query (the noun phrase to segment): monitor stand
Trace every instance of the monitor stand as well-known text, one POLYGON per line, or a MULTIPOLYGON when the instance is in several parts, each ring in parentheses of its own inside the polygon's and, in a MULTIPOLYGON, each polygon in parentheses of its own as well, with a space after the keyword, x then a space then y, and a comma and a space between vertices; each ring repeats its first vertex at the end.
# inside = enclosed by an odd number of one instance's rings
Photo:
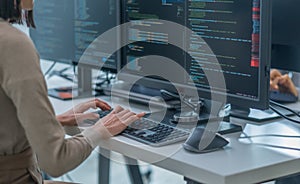
POLYGON ((101 81, 96 83, 94 89, 95 92, 102 95, 105 95, 104 90, 110 87, 111 85, 112 80, 116 78, 109 75, 111 74, 107 71, 103 72, 105 73, 105 77, 97 77, 97 80, 101 80, 101 81))
MULTIPOLYGON (((69 75, 64 73, 65 72, 71 68, 73 66, 68 66, 70 67, 66 67, 62 69, 57 71, 58 70, 55 70, 51 71, 49 75, 48 74, 48 79, 54 76, 59 76, 61 78, 65 79, 69 81, 74 82, 72 76, 69 75)), ((54 62, 53 67, 55 64, 54 62)), ((74 63, 73 67, 75 65, 74 63)), ((53 66, 49 67, 52 68, 52 67, 53 66)))
POLYGON ((51 97, 56 98, 62 100, 70 100, 80 98, 85 98, 95 96, 99 96, 99 93, 95 92, 92 88, 92 68, 82 65, 78 65, 78 85, 77 87, 71 86, 63 87, 48 89, 48 95, 51 97))

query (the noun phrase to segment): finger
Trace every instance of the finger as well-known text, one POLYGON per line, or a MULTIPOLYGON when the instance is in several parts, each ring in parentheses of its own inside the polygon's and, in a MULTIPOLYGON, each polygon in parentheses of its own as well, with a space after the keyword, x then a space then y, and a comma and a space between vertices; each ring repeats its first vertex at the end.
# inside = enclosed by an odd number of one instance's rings
POLYGON ((130 111, 127 112, 127 113, 123 115, 120 119, 122 120, 126 120, 130 117, 136 115, 136 114, 130 111))
POLYGON ((282 88, 282 91, 287 93, 291 93, 295 96, 298 96, 298 92, 293 82, 289 76, 288 75, 284 75, 280 81, 279 82, 282 88))
POLYGON ((85 102, 78 105, 74 108, 74 112, 77 113, 82 113, 86 111, 91 108, 96 108, 95 102, 93 101, 87 101, 89 102, 85 102))
POLYGON ((280 78, 278 81, 279 84, 281 85, 285 85, 285 86, 289 85, 290 80, 291 81, 288 75, 286 74, 281 77, 280 78))
POLYGON ((112 112, 114 113, 118 113, 122 111, 123 109, 124 111, 124 108, 118 105, 117 108, 116 106, 112 112))
POLYGON ((84 107, 86 110, 90 108, 96 109, 97 108, 101 108, 103 110, 110 110, 111 108, 107 103, 102 101, 98 99, 94 99, 94 100, 89 101, 84 104, 84 107))
POLYGON ((128 119, 122 122, 123 123, 127 126, 128 126, 132 123, 140 119, 141 118, 136 115, 129 117, 128 119))
MULTIPOLYGON (((125 123, 128 127, 128 123, 127 125, 126 121, 132 117, 136 116, 138 119, 142 118, 146 113, 143 112, 143 113, 136 114, 132 112, 130 112, 126 114, 121 118, 122 122, 125 122, 125 123)), ((136 121, 135 119, 134 121, 136 121)))
POLYGON ((272 82, 274 86, 278 86, 278 82, 280 78, 278 78, 280 77, 276 78, 272 81, 270 82, 272 82))
POLYGON ((282 75, 278 70, 274 69, 272 71, 271 69, 270 76, 271 80, 273 80, 278 77, 281 77, 282 75))
POLYGON ((104 122, 108 121, 108 120, 113 118, 116 114, 112 111, 113 112, 111 112, 107 115, 101 118, 101 121, 104 122))
POLYGON ((82 113, 86 111, 91 108, 96 109, 96 108, 100 108, 104 110, 108 110, 112 108, 107 104, 108 103, 103 102, 98 99, 92 99, 94 100, 90 100, 86 102, 80 104, 75 107, 74 110, 75 113, 82 113))
POLYGON ((95 106, 96 104, 96 108, 99 108, 103 110, 110 110, 111 108, 112 107, 107 104, 102 102, 100 102, 96 101, 95 106))
POLYGON ((124 110, 116 114, 119 119, 122 120, 124 119, 122 117, 128 113, 130 113, 130 112, 128 109, 124 109, 124 110))
POLYGON ((278 90, 279 86, 278 88, 278 84, 277 86, 274 82, 270 81, 270 89, 273 90, 278 90))
POLYGON ((105 102, 98 99, 95 99, 95 101, 96 109, 98 107, 102 109, 103 110, 110 110, 111 108, 111 106, 105 102))
POLYGON ((136 115, 136 116, 140 118, 144 117, 146 114, 147 113, 143 112, 136 115))
POLYGON ((79 122, 81 122, 85 120, 89 120, 98 119, 100 118, 98 114, 94 113, 83 113, 81 114, 76 114, 76 120, 79 122))

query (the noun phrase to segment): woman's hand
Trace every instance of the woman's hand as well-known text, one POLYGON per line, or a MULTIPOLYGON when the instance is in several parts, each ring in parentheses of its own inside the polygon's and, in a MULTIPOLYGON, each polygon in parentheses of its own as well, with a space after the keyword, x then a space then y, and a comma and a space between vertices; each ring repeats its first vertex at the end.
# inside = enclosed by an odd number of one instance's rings
POLYGON ((136 114, 132 112, 127 109, 122 108, 121 106, 117 106, 113 111, 103 118, 101 119, 94 125, 96 129, 100 128, 102 133, 105 132, 106 132, 104 137, 108 138, 109 137, 114 136, 120 133, 124 130, 125 130, 127 126, 136 121, 145 115, 145 113, 136 114), (105 129, 104 131, 102 130, 105 129))
POLYGON ((77 105, 71 109, 64 113, 56 116, 57 120, 64 126, 73 126, 77 125, 83 121, 87 119, 98 119, 99 117, 99 115, 95 113, 86 113, 84 112, 90 109, 90 108, 95 109, 99 108, 103 110, 110 110, 111 108, 107 103, 98 99, 94 99, 89 101, 88 101, 77 105))

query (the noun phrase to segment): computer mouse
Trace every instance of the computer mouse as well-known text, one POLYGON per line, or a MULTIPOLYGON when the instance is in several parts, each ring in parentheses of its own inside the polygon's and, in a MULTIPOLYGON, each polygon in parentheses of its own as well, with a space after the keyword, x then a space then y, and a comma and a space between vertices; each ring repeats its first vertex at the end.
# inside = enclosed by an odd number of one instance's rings
POLYGON ((196 127, 192 132, 186 141, 183 145, 183 148, 191 152, 201 153, 205 153, 215 151, 221 149, 229 143, 226 139, 219 134, 212 131, 206 129, 202 127, 196 127))

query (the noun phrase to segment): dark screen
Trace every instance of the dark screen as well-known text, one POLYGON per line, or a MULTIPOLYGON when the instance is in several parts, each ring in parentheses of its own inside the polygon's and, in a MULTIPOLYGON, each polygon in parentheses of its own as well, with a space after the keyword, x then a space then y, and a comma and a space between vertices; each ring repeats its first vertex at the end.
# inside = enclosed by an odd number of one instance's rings
MULTIPOLYGON (((171 1, 153 0, 149 1, 139 0, 129 0, 125 2, 123 22, 127 23, 134 20, 153 19, 143 24, 132 24, 125 34, 124 39, 135 42, 131 44, 128 44, 124 50, 123 60, 124 60, 128 63, 127 68, 129 73, 138 74, 142 74, 151 64, 151 60, 142 56, 156 55, 165 57, 171 59, 184 67, 185 63, 185 55, 182 50, 172 45, 168 44, 168 41, 172 39, 181 39, 182 45, 184 42, 183 38, 178 38, 178 35, 172 35, 169 31, 163 32, 155 32, 154 30, 162 26, 162 24, 154 20, 159 19, 171 21, 183 25, 185 24, 185 10, 184 12, 185 5, 184 1, 171 1)), ((178 78, 175 82, 185 82, 182 78, 183 74, 177 74, 178 78)))
POLYGON ((34 17, 37 29, 30 29, 30 35, 42 59, 53 60, 60 62, 68 63, 72 63, 74 55, 74 30, 73 32, 74 24, 73 18, 74 6, 74 0, 54 0, 50 1, 36 1, 34 8, 34 17))
MULTIPOLYGON (((93 41, 104 32, 118 25, 117 17, 119 16, 116 2, 111 0, 103 0, 99 1, 95 0, 56 0, 52 1, 39 1, 35 2, 35 20, 37 25, 37 29, 31 29, 30 34, 42 59, 44 59, 68 63, 77 63, 80 59, 84 52, 93 41)), ((103 69, 114 71, 117 71, 117 55, 115 54, 108 58, 107 58, 97 50, 93 50, 94 55, 89 60, 85 59, 84 64, 98 67, 100 62, 105 62, 103 69)), ((118 44, 116 43, 110 43, 106 42, 100 44, 118 44)))
POLYGON ((300 72, 300 28, 300 13, 299 9, 300 5, 300 0, 284 0, 286 1, 278 0, 273 0, 272 3, 272 54, 271 66, 274 68, 291 71, 300 72))

